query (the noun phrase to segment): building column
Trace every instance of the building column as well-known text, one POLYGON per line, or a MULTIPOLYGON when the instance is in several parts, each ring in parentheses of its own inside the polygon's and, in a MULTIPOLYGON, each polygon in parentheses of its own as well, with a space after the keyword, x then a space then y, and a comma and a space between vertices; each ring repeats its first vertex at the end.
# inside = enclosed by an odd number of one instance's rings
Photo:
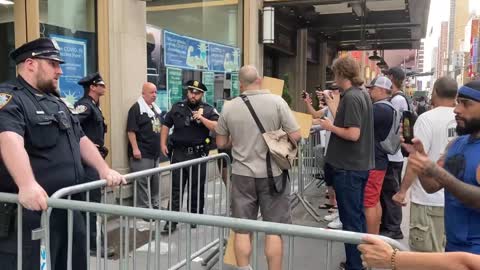
POLYGON ((321 88, 324 89, 326 88, 326 71, 328 63, 328 50, 327 43, 328 42, 324 41, 319 43, 319 70, 320 68, 319 79, 321 88))
POLYGON ((145 1, 132 0, 109 0, 109 57, 110 75, 109 90, 111 91, 110 98, 110 111, 111 125, 109 128, 112 148, 111 151, 112 167, 123 173, 128 172, 127 143, 126 127, 128 111, 141 94, 142 84, 147 81, 146 74, 147 63, 146 46, 146 5, 145 1), (127 20, 126 18, 136 18, 127 20))
POLYGON ((262 22, 260 21, 259 12, 263 7, 263 0, 243 0, 244 6, 244 18, 243 27, 244 25, 243 34, 244 32, 243 41, 243 65, 254 65, 258 70, 261 75, 263 74, 263 45, 259 39, 259 26, 262 22))
POLYGON ((295 62, 294 85, 293 90, 291 93, 293 100, 293 109, 299 111, 303 111, 305 108, 304 101, 298 98, 303 90, 306 90, 307 74, 307 60, 308 38, 308 29, 304 28, 297 30, 297 41, 295 62))

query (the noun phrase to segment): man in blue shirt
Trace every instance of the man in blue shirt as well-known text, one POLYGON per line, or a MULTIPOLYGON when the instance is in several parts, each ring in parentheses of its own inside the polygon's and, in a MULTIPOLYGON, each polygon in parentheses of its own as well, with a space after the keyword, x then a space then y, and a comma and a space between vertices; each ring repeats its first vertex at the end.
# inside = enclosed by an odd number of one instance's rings
POLYGON ((460 136, 449 145, 446 153, 437 164, 429 160, 423 148, 421 141, 415 139, 413 145, 406 145, 410 153, 409 162, 413 169, 419 176, 422 186, 429 194, 445 188, 445 227, 447 240, 446 251, 461 251, 480 254, 480 144, 480 81, 473 81, 460 88, 458 92, 457 105, 454 111, 456 115, 457 127, 457 132, 460 136))

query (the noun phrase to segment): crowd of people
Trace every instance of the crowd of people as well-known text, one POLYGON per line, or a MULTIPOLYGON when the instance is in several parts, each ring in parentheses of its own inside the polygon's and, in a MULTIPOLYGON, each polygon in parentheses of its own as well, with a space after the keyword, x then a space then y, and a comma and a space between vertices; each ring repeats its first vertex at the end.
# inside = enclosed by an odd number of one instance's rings
MULTIPOLYGON (((480 81, 473 81, 459 88, 455 81, 446 77, 439 78, 432 87, 431 109, 418 103, 414 105, 402 90, 406 78, 402 68, 391 68, 367 84, 360 77, 359 64, 349 56, 336 59, 332 67, 335 83, 328 90, 318 89, 315 93, 320 107, 314 106, 311 95, 304 91, 303 97, 308 111, 314 118, 313 123, 326 133, 324 173, 330 202, 319 206, 331 212, 326 218, 331 228, 401 239, 402 209, 410 196, 409 244, 412 250, 423 253, 398 251, 374 236, 367 236, 361 246, 345 244, 346 261, 340 265, 342 269, 357 270, 373 267, 397 269, 478 269, 480 250, 480 154, 480 81), (411 141, 402 136, 402 131, 412 132, 415 138, 411 141), (409 158, 403 175, 404 160, 409 158)), ((41 38, 22 45, 10 54, 18 69, 18 79, 0 85, 0 192, 18 193, 20 203, 23 208, 23 269, 36 269, 39 264, 39 242, 28 237, 40 224, 40 210, 47 210, 47 198, 61 188, 104 178, 109 186, 126 184, 125 178, 108 166, 104 159, 108 154, 104 138, 107 128, 98 102, 108 88, 99 73, 90 74, 78 82, 84 89, 84 97, 71 106, 60 97, 57 89, 63 61, 57 44, 49 38, 41 38)), ((241 68, 239 74, 240 96, 225 104, 221 114, 202 100, 208 88, 195 79, 186 84, 186 99, 174 104, 170 110, 163 114, 155 103, 157 90, 154 84, 144 83, 139 99, 128 110, 127 128, 129 164, 133 172, 157 167, 160 155, 168 156, 172 164, 207 156, 212 143, 211 133, 216 133, 216 146, 223 151, 230 152, 233 160, 231 182, 231 216, 244 219, 257 219, 260 210, 264 221, 291 224, 288 176, 286 171, 268 156, 269 150, 263 133, 282 130, 293 144, 301 139, 300 129, 287 103, 280 97, 261 87, 262 79, 255 67, 249 65, 241 68)), ((172 173, 172 194, 169 204, 170 210, 179 212, 187 184, 193 191, 187 203, 187 211, 200 214, 204 212, 206 164, 192 168, 192 172, 179 170, 172 173), (189 174, 198 175, 198 180, 188 184, 189 174)), ((0 209, 0 259, 3 269, 16 269, 17 256, 16 251, 15 204, 1 204, 0 209)), ((51 227, 51 260, 53 269, 65 269, 67 248, 66 211, 53 210, 51 227)), ((159 208, 158 180, 153 177, 138 179, 136 207, 159 208)), ((235 230, 234 250, 239 269, 250 270, 251 238, 249 231, 235 230)), ((276 234, 266 234, 265 239, 265 253, 270 270, 282 269, 283 239, 276 234)), ((73 248, 73 269, 85 269, 86 241, 77 241, 73 248)), ((86 238, 84 216, 75 212, 74 239, 86 238)), ((162 233, 171 233, 177 229, 177 224, 167 222, 162 233)), ((89 200, 99 203, 101 194, 93 192, 89 200)), ((92 222, 90 235, 94 244, 96 226, 92 222)))
MULTIPOLYGON (((426 106, 426 97, 416 101, 416 105, 401 91, 406 75, 400 68, 391 68, 365 86, 359 78, 359 68, 354 59, 346 57, 335 60, 332 68, 335 76, 335 83, 342 91, 315 91, 319 101, 319 110, 314 109, 310 95, 303 96, 309 113, 314 117, 313 123, 326 132, 328 141, 324 171, 330 203, 319 207, 328 208, 333 213, 324 217, 330 228, 381 235, 394 239, 404 239, 400 226, 402 219, 402 207, 407 205, 407 193, 410 197, 409 245, 413 251, 426 252, 463 252, 479 254, 480 234, 478 205, 471 196, 480 192, 480 156, 477 151, 480 134, 480 81, 473 81, 459 88, 455 80, 445 77, 437 79, 433 86, 431 100, 431 109, 426 106), (406 114, 413 116, 413 142, 402 142, 403 119, 406 114), (402 171, 406 157, 408 160, 404 175, 402 171), (326 112, 333 112, 330 118, 326 118, 326 112)), ((440 269, 479 269, 471 260, 478 261, 477 257, 460 253, 455 255, 421 254, 397 252, 378 239, 370 237, 359 248, 345 244, 346 263, 342 264, 343 269, 364 269, 368 267, 376 267, 398 269, 425 269, 436 266, 440 269), (388 256, 383 257, 382 250, 388 250, 388 256)))

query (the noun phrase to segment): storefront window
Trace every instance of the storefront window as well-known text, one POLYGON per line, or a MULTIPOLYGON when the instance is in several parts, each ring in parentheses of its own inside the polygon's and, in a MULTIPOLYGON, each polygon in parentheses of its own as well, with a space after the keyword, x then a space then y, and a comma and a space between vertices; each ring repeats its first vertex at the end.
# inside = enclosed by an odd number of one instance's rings
POLYGON ((0 83, 9 80, 14 79, 16 74, 15 63, 9 58, 9 54, 15 47, 14 19, 13 1, 5 1, 0 3, 0 64, 0 83))
POLYGON ((231 89, 231 73, 236 72, 241 65, 243 15, 242 14, 242 1, 229 1, 227 5, 222 1, 200 0, 152 0, 147 3, 147 76, 149 81, 156 84, 159 90, 159 96, 169 100, 161 104, 163 108, 168 107, 173 103, 181 98, 183 91, 178 89, 191 79, 202 81, 210 91, 206 97, 206 101, 213 106, 219 101, 232 96, 231 89), (171 82, 175 79, 175 83, 171 82))
POLYGON ((62 96, 66 98, 68 102, 73 103, 83 96, 83 88, 77 84, 78 80, 90 73, 97 71, 98 60, 97 53, 96 12, 96 0, 40 0, 40 36, 55 38, 61 49, 61 53, 66 63, 62 65, 64 75, 61 77, 59 86, 62 96))

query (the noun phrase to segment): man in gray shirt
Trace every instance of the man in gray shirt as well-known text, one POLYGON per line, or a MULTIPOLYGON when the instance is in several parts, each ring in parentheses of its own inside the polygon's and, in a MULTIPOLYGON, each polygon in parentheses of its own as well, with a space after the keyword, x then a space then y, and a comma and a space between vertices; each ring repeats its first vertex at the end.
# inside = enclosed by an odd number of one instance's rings
MULTIPOLYGON (((333 183, 336 194, 340 218, 344 230, 365 233, 366 231, 366 223, 364 211, 364 191, 368 178, 369 170, 374 168, 375 163, 374 154, 373 107, 368 93, 359 87, 364 83, 360 78, 358 64, 352 57, 344 57, 336 60, 332 67, 335 77, 335 81, 342 91, 339 106, 333 123, 326 118, 320 121, 321 127, 332 132, 325 161, 333 167, 333 183)), ((355 245, 345 244, 347 262, 341 265, 343 269, 354 270, 362 270, 362 262, 359 251, 355 245)), ((327 94, 326 98, 330 98, 327 94)))
MULTIPOLYGON (((273 175, 273 180, 267 177, 266 157, 268 148, 254 119, 241 97, 237 97, 225 105, 220 116, 216 129, 216 143, 219 148, 226 148, 231 147, 234 161, 232 165, 232 186, 231 190, 232 202, 232 217, 248 219, 257 219, 259 207, 264 221, 283 223, 291 223, 290 205, 288 197, 289 193, 289 184, 283 181, 282 172, 275 162, 271 162, 273 175), (271 185, 286 185, 283 191, 277 192, 271 185), (274 180, 273 184, 268 182, 274 180)), ((266 132, 282 129, 289 134, 291 138, 298 141, 300 137, 299 127, 294 118, 286 102, 279 96, 271 94, 269 90, 261 90, 261 79, 255 67, 251 66, 245 66, 240 70, 239 77, 241 95, 247 97, 266 132)), ((250 270, 249 260, 252 249, 249 231, 235 231, 235 253, 239 269, 250 270)), ((281 236, 276 235, 267 235, 265 249, 269 270, 281 269, 283 248, 281 236)))

